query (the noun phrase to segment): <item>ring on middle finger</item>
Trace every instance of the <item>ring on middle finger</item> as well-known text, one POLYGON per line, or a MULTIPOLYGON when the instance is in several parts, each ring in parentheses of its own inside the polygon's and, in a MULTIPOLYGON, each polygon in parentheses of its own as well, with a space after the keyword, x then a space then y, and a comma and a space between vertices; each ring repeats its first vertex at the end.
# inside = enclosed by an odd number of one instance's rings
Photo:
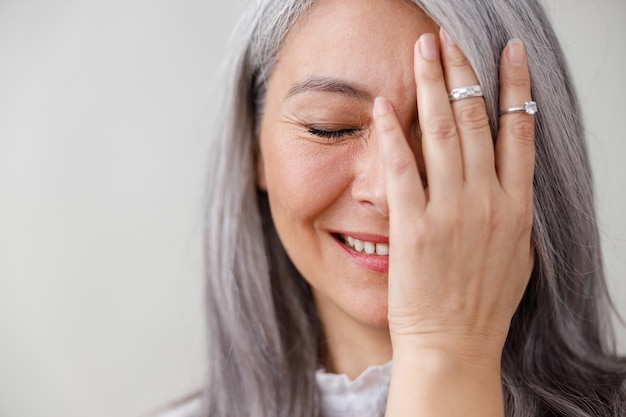
POLYGON ((472 85, 468 86, 460 87, 452 89, 449 95, 449 101, 455 101, 475 97, 482 97, 483 95, 482 89, 480 85, 472 85))

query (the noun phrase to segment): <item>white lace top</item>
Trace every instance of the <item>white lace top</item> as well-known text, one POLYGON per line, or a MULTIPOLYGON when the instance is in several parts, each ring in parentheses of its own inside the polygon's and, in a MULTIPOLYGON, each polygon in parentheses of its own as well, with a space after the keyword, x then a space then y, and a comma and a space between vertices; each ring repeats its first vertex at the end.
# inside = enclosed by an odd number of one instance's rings
POLYGON ((391 361, 383 365, 371 366, 352 382, 345 374, 337 374, 327 373, 322 370, 317 371, 316 378, 321 401, 320 406, 321 417, 383 417, 386 403, 391 371, 391 361))
MULTIPOLYGON (((384 415, 391 370, 391 361, 383 365, 370 366, 356 379, 352 381, 344 374, 332 374, 319 369, 316 373, 316 380, 320 397, 320 417, 380 417, 384 415)), ((159 417, 197 417, 200 412, 201 403, 199 398, 159 415, 159 417)))

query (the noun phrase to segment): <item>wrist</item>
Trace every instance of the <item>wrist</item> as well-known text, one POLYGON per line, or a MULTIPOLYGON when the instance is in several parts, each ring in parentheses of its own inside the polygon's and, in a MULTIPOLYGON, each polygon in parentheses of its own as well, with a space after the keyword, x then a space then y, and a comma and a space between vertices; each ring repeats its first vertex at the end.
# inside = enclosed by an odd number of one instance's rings
POLYGON ((421 337, 419 338, 392 338, 394 364, 398 362, 414 367, 423 367, 426 372, 445 372, 452 368, 455 372, 479 373, 495 375, 500 379, 502 349, 499 344, 479 342, 465 339, 461 342, 452 338, 440 338, 434 339, 421 337))
POLYGON ((504 417, 504 408, 500 364, 500 360, 471 360, 464 356, 438 349, 425 349, 413 350, 404 345, 393 353, 392 375, 386 417, 411 416, 461 416, 504 417))

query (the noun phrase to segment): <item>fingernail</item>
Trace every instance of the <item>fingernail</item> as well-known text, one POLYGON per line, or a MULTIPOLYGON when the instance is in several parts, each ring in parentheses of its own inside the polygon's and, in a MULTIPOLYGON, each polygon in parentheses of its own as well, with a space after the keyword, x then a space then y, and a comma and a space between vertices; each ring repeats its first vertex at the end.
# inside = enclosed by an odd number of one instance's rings
POLYGON ((524 62, 525 53, 525 49, 523 44, 521 40, 517 39, 510 39, 507 45, 507 55, 509 63, 513 66, 518 67, 522 66, 524 62))
POLYGON ((377 97, 374 102, 373 113, 375 117, 383 115, 390 112, 390 106, 388 102, 383 98, 381 97, 377 97))
POLYGON ((445 29, 442 28, 440 29, 442 37, 446 43, 446 44, 450 45, 454 45, 456 44, 454 40, 455 39, 452 39, 445 29))
POLYGON ((427 60, 436 60, 438 56, 438 47, 433 34, 431 33, 426 33, 421 36, 420 41, 420 52, 423 58, 427 60))

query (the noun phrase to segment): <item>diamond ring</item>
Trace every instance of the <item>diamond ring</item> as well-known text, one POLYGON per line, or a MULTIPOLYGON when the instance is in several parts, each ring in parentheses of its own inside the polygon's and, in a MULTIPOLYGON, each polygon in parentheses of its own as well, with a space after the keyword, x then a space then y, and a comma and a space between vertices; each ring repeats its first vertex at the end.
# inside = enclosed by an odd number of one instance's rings
POLYGON ((511 107, 500 111, 500 116, 509 113, 523 112, 532 115, 538 114, 538 108, 536 102, 532 101, 526 101, 523 106, 511 107))

